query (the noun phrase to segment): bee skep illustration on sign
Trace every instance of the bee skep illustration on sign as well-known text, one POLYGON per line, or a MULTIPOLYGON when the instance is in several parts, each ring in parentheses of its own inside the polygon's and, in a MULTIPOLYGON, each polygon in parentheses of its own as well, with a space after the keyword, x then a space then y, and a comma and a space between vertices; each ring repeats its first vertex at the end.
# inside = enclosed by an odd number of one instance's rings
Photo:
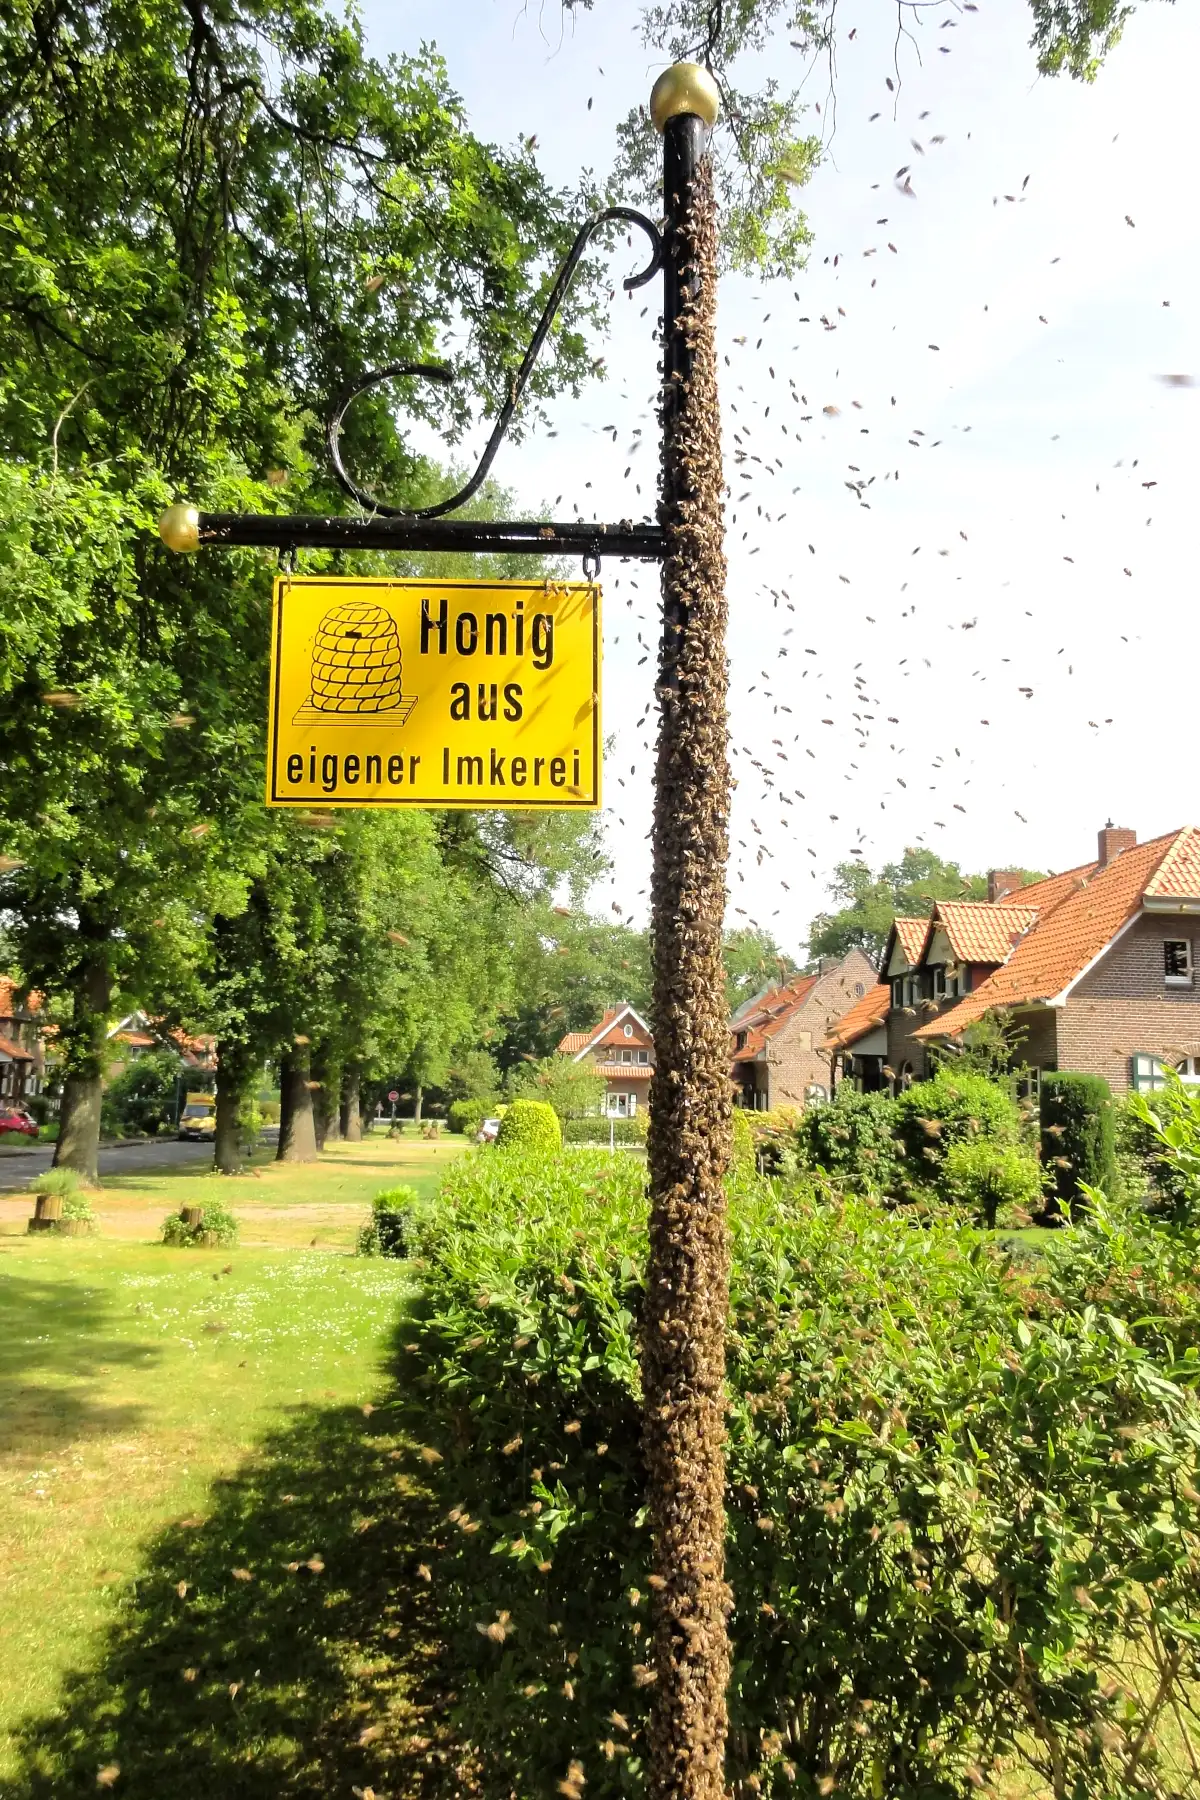
POLYGON ((422 806, 485 809, 599 808, 600 800, 600 591, 596 585, 549 581, 429 581, 281 575, 275 585, 266 798, 269 806, 422 806))

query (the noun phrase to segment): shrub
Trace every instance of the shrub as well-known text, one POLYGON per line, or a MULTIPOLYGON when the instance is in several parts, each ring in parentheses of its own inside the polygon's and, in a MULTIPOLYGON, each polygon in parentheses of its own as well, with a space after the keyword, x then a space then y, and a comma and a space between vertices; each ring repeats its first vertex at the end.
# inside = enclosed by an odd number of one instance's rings
POLYGON ((151 1052, 137 1058, 117 1073, 104 1091, 102 1103, 102 1127, 110 1135, 139 1134, 156 1135, 163 1125, 174 1122, 181 1062, 177 1055, 165 1049, 151 1052))
POLYGON ((831 1102, 805 1109, 796 1126, 795 1139, 800 1164, 809 1171, 826 1174, 863 1192, 894 1192, 899 1178, 898 1150, 895 1136, 896 1102, 884 1092, 862 1093, 842 1083, 831 1102))
MULTIPOLYGON (((1179 1793, 1189 1779, 1166 1709, 1190 1706, 1196 1671, 1197 1402, 1113 1307, 1125 1291, 1139 1320, 1146 1300, 1130 1287, 1089 1305, 1082 1293, 1152 1257, 1145 1220, 1125 1220, 1120 1245, 1091 1221, 1057 1235, 1035 1281, 972 1232, 935 1217, 920 1227, 857 1200, 818 1206, 754 1182, 734 1193, 732 1232, 727 1572, 734 1598, 728 1778, 733 1793, 886 1796, 891 1800, 964 1800, 991 1783, 1094 1800, 1137 1791, 1179 1793)), ((598 1794, 644 1794, 649 1561, 636 1351, 646 1224, 637 1164, 570 1151, 561 1158, 470 1158, 455 1166, 420 1238, 428 1261, 426 1315, 415 1329, 425 1472, 449 1518, 431 1597, 440 1610, 441 1685, 482 1787, 542 1799, 585 1746, 613 1744, 595 1764, 598 1794)), ((1194 1280, 1177 1322, 1196 1350, 1198 1315, 1194 1280)))
POLYGON ((1019 1142, 1021 1123, 1019 1110, 1010 1091, 983 1075, 943 1067, 929 1080, 914 1084, 895 1100, 895 1134, 903 1155, 904 1182, 907 1193, 938 1184, 946 1154, 954 1143, 983 1137, 1002 1146, 1019 1142))
POLYGON ((1043 1171, 1036 1158, 1019 1146, 999 1144, 988 1138, 963 1139, 951 1145, 946 1153, 943 1166, 943 1181, 948 1197, 970 1208, 978 1223, 990 1229, 995 1227, 999 1210, 1002 1206, 1020 1208, 1016 1222, 1026 1224, 1031 1222, 1028 1210, 1041 1199, 1043 1184, 1043 1171))
POLYGON ((447 1120, 450 1131, 457 1134, 475 1135, 484 1118, 495 1116, 496 1096, 485 1098, 463 1098, 451 1102, 447 1110, 447 1120))
POLYGON ((1052 1179, 1052 1198, 1065 1207, 1079 1200, 1083 1186, 1099 1188, 1112 1197, 1117 1187, 1115 1112, 1111 1091, 1103 1077, 1073 1072, 1045 1072, 1041 1078, 1040 1116, 1042 1162, 1052 1179))
POLYGON ((512 1102, 502 1117, 496 1142, 498 1147, 509 1150, 538 1151, 544 1154, 554 1154, 561 1150, 563 1141, 561 1124, 553 1107, 548 1102, 518 1099, 512 1102))
POLYGON ((1200 1216, 1200 1089, 1185 1085, 1173 1074, 1165 1088, 1152 1094, 1130 1093, 1119 1111, 1117 1122, 1118 1150, 1130 1155, 1152 1184, 1156 1198, 1172 1212, 1177 1223, 1194 1224, 1200 1216))
POLYGON ((600 1116, 561 1120, 564 1144, 607 1146, 610 1141, 616 1145, 645 1145, 648 1131, 648 1114, 639 1112, 633 1118, 600 1116))
POLYGON ((238 1241, 239 1227, 235 1215, 218 1202, 208 1202, 201 1208, 186 1210, 199 1213, 199 1219, 186 1217, 184 1211, 168 1215, 162 1225, 162 1242, 167 1245, 182 1247, 232 1246, 238 1241))
POLYGON ((750 1116, 744 1108, 736 1107, 732 1111, 730 1171, 733 1178, 744 1180, 754 1175, 757 1165, 757 1147, 750 1116))
POLYGON ((372 1217, 359 1230, 356 1253, 403 1259, 409 1256, 413 1244, 415 1212, 419 1197, 411 1186, 401 1185, 377 1194, 372 1203, 372 1217))
POLYGON ((31 1191, 37 1196, 61 1196, 65 1201, 77 1193, 81 1185, 78 1173, 70 1168, 52 1168, 36 1176, 31 1186, 31 1191))
POLYGON ((61 1216, 63 1220, 90 1224, 95 1222, 95 1212, 89 1199, 79 1191, 65 1195, 61 1216))
POLYGON ((53 1122, 42 1124, 39 1128, 37 1142, 42 1143, 52 1143, 57 1142, 60 1129, 59 1122, 55 1119, 53 1122))

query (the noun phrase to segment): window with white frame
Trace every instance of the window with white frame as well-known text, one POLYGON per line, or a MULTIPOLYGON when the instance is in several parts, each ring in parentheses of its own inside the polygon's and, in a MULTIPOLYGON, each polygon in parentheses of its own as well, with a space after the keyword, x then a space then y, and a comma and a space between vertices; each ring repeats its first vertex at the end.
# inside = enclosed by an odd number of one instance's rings
POLYGON ((1171 939, 1164 941, 1163 947, 1165 983, 1171 986, 1192 986, 1194 980, 1192 960, 1192 945, 1190 939, 1171 939))
POLYGON ((643 1065, 648 1063, 648 1051, 644 1049, 639 1049, 637 1053, 637 1059, 638 1063, 643 1065))
POLYGON ((633 1037, 634 1029, 631 1023, 626 1023, 623 1029, 625 1038, 629 1038, 633 1037))

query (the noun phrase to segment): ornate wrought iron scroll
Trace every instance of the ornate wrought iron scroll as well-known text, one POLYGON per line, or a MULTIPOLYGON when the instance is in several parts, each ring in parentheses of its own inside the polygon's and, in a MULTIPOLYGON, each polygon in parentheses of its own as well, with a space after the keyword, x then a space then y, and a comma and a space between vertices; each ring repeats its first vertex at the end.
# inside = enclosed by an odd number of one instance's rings
POLYGON ((465 486, 452 497, 424 509, 408 509, 391 506, 360 486, 346 470, 341 454, 340 429, 348 409, 358 397, 389 380, 412 376, 447 384, 454 380, 453 370, 442 364, 396 363, 365 375, 341 394, 326 422, 326 440, 333 470, 341 487, 365 508, 379 516, 407 520, 432 520, 457 510, 472 498, 488 475, 494 459, 510 427, 543 346, 590 240, 608 223, 623 222, 638 226, 650 240, 653 256, 646 267, 622 283, 628 293, 648 283, 662 266, 663 240, 657 226, 642 213, 627 207, 610 207, 581 226, 555 280, 530 343, 509 386, 509 392, 497 416, 477 468, 465 486))

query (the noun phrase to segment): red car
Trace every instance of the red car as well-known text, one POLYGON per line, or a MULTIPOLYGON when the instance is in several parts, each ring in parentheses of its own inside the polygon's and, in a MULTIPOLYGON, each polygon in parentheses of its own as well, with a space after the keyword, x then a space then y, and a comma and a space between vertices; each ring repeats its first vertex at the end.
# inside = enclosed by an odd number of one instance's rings
POLYGON ((37 1139, 39 1127, 30 1116, 19 1109, 0 1103, 0 1136, 10 1133, 17 1134, 33 1139, 37 1139))

